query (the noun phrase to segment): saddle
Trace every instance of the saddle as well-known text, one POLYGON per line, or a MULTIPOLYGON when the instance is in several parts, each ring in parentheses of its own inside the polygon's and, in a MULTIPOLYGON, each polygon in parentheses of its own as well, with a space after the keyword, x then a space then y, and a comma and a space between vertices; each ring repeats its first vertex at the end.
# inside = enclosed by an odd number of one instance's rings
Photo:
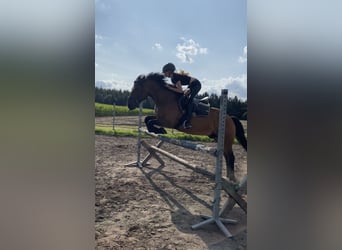
MULTIPOLYGON (((210 105, 208 101, 209 99, 209 97, 205 97, 201 99, 197 98, 194 98, 192 104, 193 102, 193 111, 192 111, 195 115, 196 116, 207 116, 209 113, 210 109, 210 105)), ((179 108, 183 111, 185 111, 190 103, 189 102, 189 98, 183 96, 182 95, 178 101, 179 108)))

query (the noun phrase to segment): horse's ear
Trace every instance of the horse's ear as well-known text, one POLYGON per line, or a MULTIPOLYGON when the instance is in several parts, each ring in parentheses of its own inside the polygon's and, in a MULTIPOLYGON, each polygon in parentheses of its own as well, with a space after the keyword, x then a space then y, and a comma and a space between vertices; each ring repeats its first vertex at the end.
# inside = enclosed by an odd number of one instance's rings
POLYGON ((138 83, 143 80, 145 80, 146 76, 143 74, 142 74, 138 76, 134 82, 134 83, 138 83))
POLYGON ((146 78, 147 77, 143 74, 142 74, 138 76, 138 80, 142 80, 146 78))

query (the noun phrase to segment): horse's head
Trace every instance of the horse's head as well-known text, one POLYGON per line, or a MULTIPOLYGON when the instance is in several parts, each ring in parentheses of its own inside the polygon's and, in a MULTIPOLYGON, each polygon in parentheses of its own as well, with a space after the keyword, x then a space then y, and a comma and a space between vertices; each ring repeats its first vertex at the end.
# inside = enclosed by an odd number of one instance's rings
POLYGON ((136 108, 139 106, 140 102, 147 98, 148 94, 147 89, 146 89, 144 84, 146 80, 146 76, 144 75, 139 75, 135 81, 130 95, 128 99, 128 108, 131 110, 136 108))

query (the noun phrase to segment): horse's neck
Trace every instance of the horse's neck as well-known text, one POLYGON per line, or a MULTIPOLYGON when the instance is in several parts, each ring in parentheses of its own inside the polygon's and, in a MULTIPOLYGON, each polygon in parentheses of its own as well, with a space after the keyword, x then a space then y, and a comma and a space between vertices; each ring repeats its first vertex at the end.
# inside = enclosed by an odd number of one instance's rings
POLYGON ((169 90, 165 87, 157 84, 150 84, 149 89, 149 94, 157 106, 168 104, 171 102, 173 102, 177 103, 178 96, 176 92, 173 92, 169 90))
POLYGON ((149 95, 153 100, 155 104, 155 112, 158 120, 161 126, 169 127, 170 128, 175 127, 179 120, 182 115, 181 111, 178 106, 178 102, 179 94, 168 89, 164 86, 156 82, 156 83, 148 85, 149 95))

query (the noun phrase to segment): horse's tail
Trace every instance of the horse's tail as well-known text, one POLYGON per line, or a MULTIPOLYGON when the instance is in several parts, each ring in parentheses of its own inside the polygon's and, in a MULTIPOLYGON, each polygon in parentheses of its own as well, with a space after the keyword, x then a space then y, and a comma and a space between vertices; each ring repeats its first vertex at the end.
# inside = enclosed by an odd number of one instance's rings
POLYGON ((243 147, 247 152, 247 138, 246 140, 244 129, 240 121, 237 117, 231 117, 234 122, 236 129, 236 137, 238 141, 243 147))

